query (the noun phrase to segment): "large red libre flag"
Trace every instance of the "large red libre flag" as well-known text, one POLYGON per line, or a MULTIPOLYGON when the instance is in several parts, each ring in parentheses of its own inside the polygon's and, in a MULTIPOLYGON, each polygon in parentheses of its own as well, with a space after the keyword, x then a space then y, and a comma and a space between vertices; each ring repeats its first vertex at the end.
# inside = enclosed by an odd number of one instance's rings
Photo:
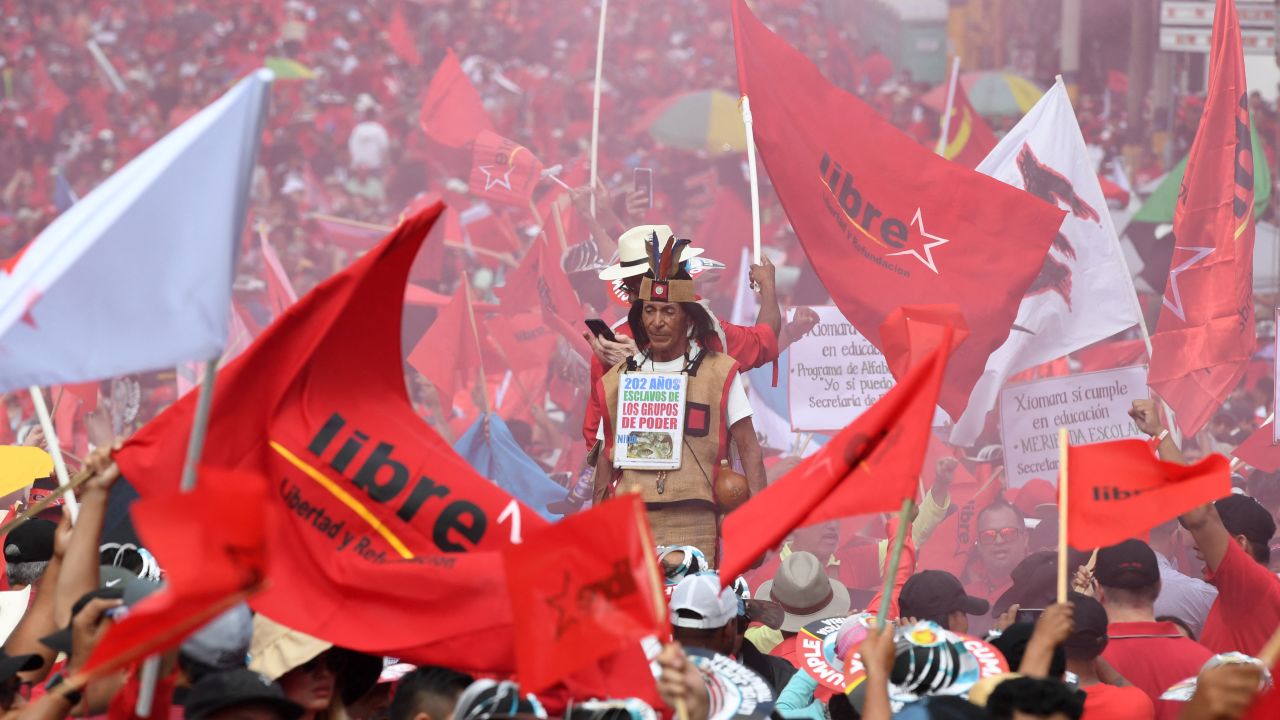
POLYGON ((770 31, 751 13, 743 0, 734 0, 733 18, 740 87, 753 112, 755 138, 773 184, 809 260, 845 317, 878 347, 882 346, 879 327, 893 309, 905 305, 954 303, 961 308, 972 336, 955 354, 948 369, 940 405, 958 419, 990 354, 1006 340, 1023 296, 1039 272, 1065 212, 1022 191, 941 158, 891 126, 864 102, 830 84, 809 60, 770 31))
POLYGON ((168 493, 158 493, 134 502, 129 512, 145 546, 153 550, 166 572, 166 587, 130 609, 128 615, 111 627, 96 647, 81 671, 86 681, 146 657, 176 647, 187 636, 222 611, 256 591, 266 577, 266 517, 275 510, 266 501, 266 486, 242 472, 203 470, 195 491, 183 494, 174 483, 168 493))
MULTIPOLYGON (((537 692, 626 649, 629 644, 638 653, 640 640, 649 635, 665 637, 669 631, 666 603, 661 592, 653 541, 640 495, 624 495, 544 529, 504 552, 511 603, 516 618, 516 674, 522 690, 537 692)), ((617 688, 623 695, 636 689, 617 688)))
MULTIPOLYGON (((463 663, 476 672, 487 658, 510 665, 509 635, 493 632, 469 654, 456 652, 460 635, 511 626, 499 552, 520 532, 534 532, 546 522, 474 470, 415 414, 406 393, 400 344, 401 315, 407 277, 417 251, 444 207, 438 204, 407 219, 377 247, 300 299, 218 375, 203 457, 206 466, 242 470, 266 487, 268 500, 286 520, 272 524, 268 536, 270 586, 252 600, 253 608, 284 624, 345 647, 424 662, 463 663), (454 657, 407 652, 411 646, 452 650, 454 657)), ((123 472, 144 497, 170 491, 179 476, 197 396, 192 392, 135 434, 116 456, 123 472)))
POLYGON ((953 101, 952 116, 948 128, 947 140, 943 148, 943 156, 956 163, 970 169, 976 168, 997 145, 997 140, 992 130, 973 107, 968 98, 962 83, 957 82, 953 101))
POLYGON ((432 140, 446 147, 461 148, 474 139, 480 132, 493 130, 492 123, 483 105, 478 91, 463 72, 456 54, 450 48, 429 84, 420 109, 419 122, 425 134, 432 140))
POLYGON ((1162 461, 1155 457, 1147 443, 1137 440, 1118 441, 1068 447, 1068 542, 1071 547, 1085 549, 1114 545, 1126 539, 1141 536, 1151 529, 1192 509, 1230 494, 1231 490, 1229 464, 1222 455, 1212 455, 1191 466, 1162 461))
POLYGON ((905 498, 914 497, 951 344, 950 332, 928 357, 910 369, 896 386, 821 449, 725 518, 723 525, 724 556, 719 573, 722 579, 734 579, 769 549, 776 547, 793 529, 858 514, 897 510, 905 498))
POLYGON ((1153 336, 1149 384, 1173 410, 1184 436, 1198 432, 1241 380, 1256 344, 1252 287, 1254 236, 1254 180, 1246 82, 1237 13, 1233 1, 1218 0, 1215 10, 1206 105, 1188 159, 1174 214, 1175 245, 1157 328, 1153 336))
POLYGON ((530 203, 533 191, 539 180, 543 165, 531 151, 511 140, 486 130, 479 133, 473 144, 473 162, 470 177, 470 191, 472 195, 498 202, 526 207, 530 203))

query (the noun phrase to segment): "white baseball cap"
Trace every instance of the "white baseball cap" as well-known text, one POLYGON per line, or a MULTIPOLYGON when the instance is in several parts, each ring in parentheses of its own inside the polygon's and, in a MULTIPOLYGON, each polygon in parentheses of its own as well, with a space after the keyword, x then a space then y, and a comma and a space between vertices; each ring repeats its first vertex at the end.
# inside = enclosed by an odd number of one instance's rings
POLYGON ((716 573, 705 572, 687 576, 675 587, 670 600, 671 622, 673 626, 694 629, 715 629, 722 628, 738 616, 738 598, 732 587, 722 589, 719 577, 716 573))

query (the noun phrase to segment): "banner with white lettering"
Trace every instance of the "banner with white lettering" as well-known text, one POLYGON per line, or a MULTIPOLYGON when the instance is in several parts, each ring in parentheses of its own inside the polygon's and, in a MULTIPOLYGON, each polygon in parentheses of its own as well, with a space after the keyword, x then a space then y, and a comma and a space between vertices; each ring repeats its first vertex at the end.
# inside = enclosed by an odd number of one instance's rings
POLYGON ((1010 487, 1020 487, 1035 477, 1057 484, 1059 458, 1058 431, 1062 426, 1068 428, 1071 445, 1083 445, 1144 436, 1128 415, 1133 400, 1147 398, 1147 368, 1143 365, 1076 375, 1048 378, 1005 387, 1000 396, 1000 421, 1007 479, 1010 487))
POLYGON ((893 387, 895 382, 883 356, 841 313, 836 306, 815 306, 820 321, 810 333, 795 341, 789 348, 789 406, 792 429, 798 432, 821 432, 838 431, 852 422, 893 387))

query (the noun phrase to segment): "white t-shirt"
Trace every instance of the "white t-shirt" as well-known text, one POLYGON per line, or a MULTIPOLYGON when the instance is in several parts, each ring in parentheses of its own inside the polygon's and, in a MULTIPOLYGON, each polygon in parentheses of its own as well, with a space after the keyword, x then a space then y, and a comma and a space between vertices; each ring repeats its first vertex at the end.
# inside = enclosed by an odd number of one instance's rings
POLYGON ((351 167, 358 168, 380 169, 384 166, 389 148, 389 137, 387 132, 381 124, 375 121, 367 120, 356 125, 349 136, 348 147, 351 159, 351 167))
MULTIPOLYGON (((740 374, 736 374, 730 384, 726 406, 727 426, 731 428, 737 422, 754 414, 744 388, 740 374)), ((648 359, 637 367, 639 371, 667 372, 681 372, 685 366, 685 358, 682 356, 670 361, 655 361, 648 359)), ((597 428, 597 439, 603 439, 603 423, 597 428)), ((690 355, 694 355, 698 350, 697 344, 691 342, 690 355)))

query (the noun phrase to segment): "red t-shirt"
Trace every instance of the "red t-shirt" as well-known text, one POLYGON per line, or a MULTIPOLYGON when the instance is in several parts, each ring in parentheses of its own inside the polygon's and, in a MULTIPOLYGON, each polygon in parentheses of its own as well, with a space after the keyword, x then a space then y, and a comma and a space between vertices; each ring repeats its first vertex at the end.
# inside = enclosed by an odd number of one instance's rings
POLYGON ((1152 720, 1154 716, 1154 709, 1152 701, 1143 691, 1134 686, 1120 687, 1100 683, 1083 688, 1086 693, 1084 711, 1081 720, 1152 720))
POLYGON ((1159 696, 1176 683, 1199 674, 1201 667, 1213 654, 1208 648, 1181 635, 1177 626, 1170 622, 1129 622, 1125 623, 1111 623, 1108 627, 1108 644, 1102 656, 1118 673, 1148 696, 1155 705, 1156 717, 1160 720, 1177 720, 1185 704, 1181 702, 1159 700, 1159 696))
POLYGON ((1219 593, 1210 610, 1203 627, 1201 642, 1214 653, 1237 651, 1256 657, 1280 622, 1280 579, 1246 553, 1235 541, 1228 543, 1227 551, 1217 570, 1205 578, 1218 589, 1219 593))
MULTIPOLYGON (((763 323, 749 327, 734 325, 720 320, 720 325, 724 333, 726 348, 720 348, 718 340, 710 344, 709 350, 726 353, 738 363, 743 370, 760 367, 777 359, 779 354, 777 337, 769 326, 763 323)), ((594 354, 591 361, 591 399, 583 421, 583 436, 589 449, 596 441, 596 434, 602 415, 603 400, 598 391, 598 382, 606 370, 594 354)), ((614 329, 615 335, 630 335, 630 330, 626 322, 614 329)))

